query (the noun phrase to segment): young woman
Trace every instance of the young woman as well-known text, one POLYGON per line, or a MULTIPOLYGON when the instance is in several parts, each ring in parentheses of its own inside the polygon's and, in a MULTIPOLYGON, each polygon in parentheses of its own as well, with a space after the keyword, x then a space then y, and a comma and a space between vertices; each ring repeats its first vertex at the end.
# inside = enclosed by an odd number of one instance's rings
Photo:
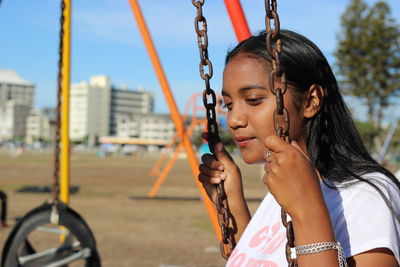
POLYGON ((288 89, 284 96, 284 102, 290 116, 290 144, 276 136, 272 118, 276 107, 276 100, 269 88, 269 73, 271 69, 271 59, 265 47, 265 31, 244 41, 228 53, 224 70, 222 94, 228 111, 227 120, 230 133, 239 148, 244 161, 249 164, 263 162, 265 171, 263 179, 269 191, 252 218, 244 196, 241 171, 220 143, 216 145, 215 157, 210 154, 203 155, 199 178, 211 199, 215 197, 214 185, 224 181, 229 207, 236 224, 235 239, 237 245, 226 266, 287 266, 285 254, 286 231, 281 222, 281 207, 288 213, 294 226, 295 245, 300 255, 301 246, 308 245, 321 248, 320 242, 330 242, 328 247, 321 252, 297 256, 298 266, 339 266, 338 252, 342 247, 349 266, 393 267, 399 266, 400 258, 400 184, 393 175, 370 157, 360 138, 339 92, 337 82, 327 61, 318 48, 305 37, 290 31, 280 31, 283 48, 280 62, 288 82, 288 89))

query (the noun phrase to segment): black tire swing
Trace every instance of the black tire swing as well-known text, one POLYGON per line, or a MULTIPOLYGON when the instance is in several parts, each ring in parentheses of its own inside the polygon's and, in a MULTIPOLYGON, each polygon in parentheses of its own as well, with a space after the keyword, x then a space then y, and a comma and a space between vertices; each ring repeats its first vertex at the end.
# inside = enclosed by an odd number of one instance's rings
POLYGON ((95 239, 89 227, 81 216, 76 212, 60 201, 54 211, 54 204, 50 203, 46 203, 32 210, 28 213, 19 221, 10 234, 4 246, 2 257, 2 267, 37 266, 49 266, 47 267, 65 266, 69 263, 82 259, 86 262, 80 266, 95 267, 101 267, 100 258, 97 251, 95 239), (42 247, 40 242, 44 242, 48 246, 49 240, 57 246, 48 249, 37 251, 30 236, 42 247), (51 222, 53 215, 59 216, 56 224, 51 222), (47 240, 36 240, 39 238, 34 236, 40 234, 34 232, 40 232, 41 237, 47 240), (66 235, 62 244, 59 240, 60 235, 66 235), (60 229, 61 225, 65 229, 60 229), (49 235, 53 235, 52 239, 49 235))
POLYGON ((59 200, 59 194, 60 190, 59 179, 60 124, 62 81, 62 60, 64 25, 64 19, 65 1, 61 0, 61 7, 59 59, 58 80, 58 91, 55 128, 54 174, 54 179, 51 199, 40 206, 27 213, 15 226, 7 239, 2 252, 1 266, 6 267, 40 267, 44 266, 49 267, 66 266, 73 262, 74 266, 101 267, 100 257, 97 251, 95 238, 89 227, 82 217, 76 212, 65 204, 59 200))
POLYGON ((6 221, 7 215, 7 195, 4 191, 0 190, 0 200, 1 204, 0 215, 0 226, 6 227, 5 226, 7 225, 6 221))

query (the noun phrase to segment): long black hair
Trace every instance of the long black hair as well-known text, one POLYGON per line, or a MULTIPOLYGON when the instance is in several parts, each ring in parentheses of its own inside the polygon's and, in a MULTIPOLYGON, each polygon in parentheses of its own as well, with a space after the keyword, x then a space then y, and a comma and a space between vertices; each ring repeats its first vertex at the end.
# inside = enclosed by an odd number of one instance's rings
MULTIPOLYGON (((282 42, 282 51, 280 59, 280 64, 293 91, 295 104, 300 105, 305 94, 313 83, 319 85, 323 88, 325 94, 322 108, 318 114, 306 122, 306 129, 308 153, 314 165, 326 182, 335 182, 335 186, 350 186, 355 182, 366 182, 377 190, 400 223, 400 217, 387 197, 391 192, 384 181, 378 178, 368 179, 361 177, 365 173, 378 172, 384 174, 392 181, 395 187, 400 191, 400 183, 392 173, 377 163, 370 155, 365 147, 339 91, 338 84, 331 68, 325 57, 316 45, 304 36, 288 30, 281 30, 280 35, 282 42), (381 190, 386 188, 386 196, 381 190)), ((266 49, 266 33, 264 31, 241 42, 226 55, 225 65, 238 54, 246 54, 260 58, 270 65, 271 58, 266 49)))

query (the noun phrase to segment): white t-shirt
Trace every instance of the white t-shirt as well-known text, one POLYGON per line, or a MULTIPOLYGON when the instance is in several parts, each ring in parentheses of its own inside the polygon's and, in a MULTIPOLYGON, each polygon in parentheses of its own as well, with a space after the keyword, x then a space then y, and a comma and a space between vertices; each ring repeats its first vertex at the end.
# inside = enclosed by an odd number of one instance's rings
MULTIPOLYGON (((378 192, 365 182, 356 183, 346 188, 333 189, 321 182, 321 187, 330 215, 336 238, 342 245, 346 258, 375 248, 382 247, 390 249, 400 264, 400 225, 378 192)), ((267 194, 249 223, 227 263, 228 267, 271 267, 288 266, 285 255, 286 231, 281 222, 281 208, 271 194, 267 194)), ((377 184, 387 197, 395 209, 396 214, 400 214, 400 196, 394 184, 385 175, 378 173, 369 173, 361 177, 369 180, 375 178, 389 188, 389 192, 381 185, 377 184)), ((292 251, 293 257, 295 257, 294 251, 292 251)))

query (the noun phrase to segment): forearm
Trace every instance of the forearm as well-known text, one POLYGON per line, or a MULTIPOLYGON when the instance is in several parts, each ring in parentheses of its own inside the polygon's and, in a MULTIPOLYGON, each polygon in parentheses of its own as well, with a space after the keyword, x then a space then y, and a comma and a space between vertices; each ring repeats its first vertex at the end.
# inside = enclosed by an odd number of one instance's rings
POLYGON ((246 201, 243 193, 238 193, 240 194, 232 194, 227 196, 228 200, 228 204, 229 210, 233 218, 233 221, 231 222, 231 226, 234 230, 233 234, 234 234, 236 244, 239 240, 244 231, 248 224, 251 218, 250 212, 246 201))
MULTIPOLYGON (((305 245, 322 242, 336 242, 334 233, 328 211, 324 202, 319 204, 315 204, 305 212, 292 218, 295 238, 295 246, 305 245)), ((297 257, 298 266, 301 267, 305 266, 310 267, 317 266, 334 267, 339 266, 337 250, 327 250, 327 251, 316 253, 309 255, 303 255, 297 257)))

